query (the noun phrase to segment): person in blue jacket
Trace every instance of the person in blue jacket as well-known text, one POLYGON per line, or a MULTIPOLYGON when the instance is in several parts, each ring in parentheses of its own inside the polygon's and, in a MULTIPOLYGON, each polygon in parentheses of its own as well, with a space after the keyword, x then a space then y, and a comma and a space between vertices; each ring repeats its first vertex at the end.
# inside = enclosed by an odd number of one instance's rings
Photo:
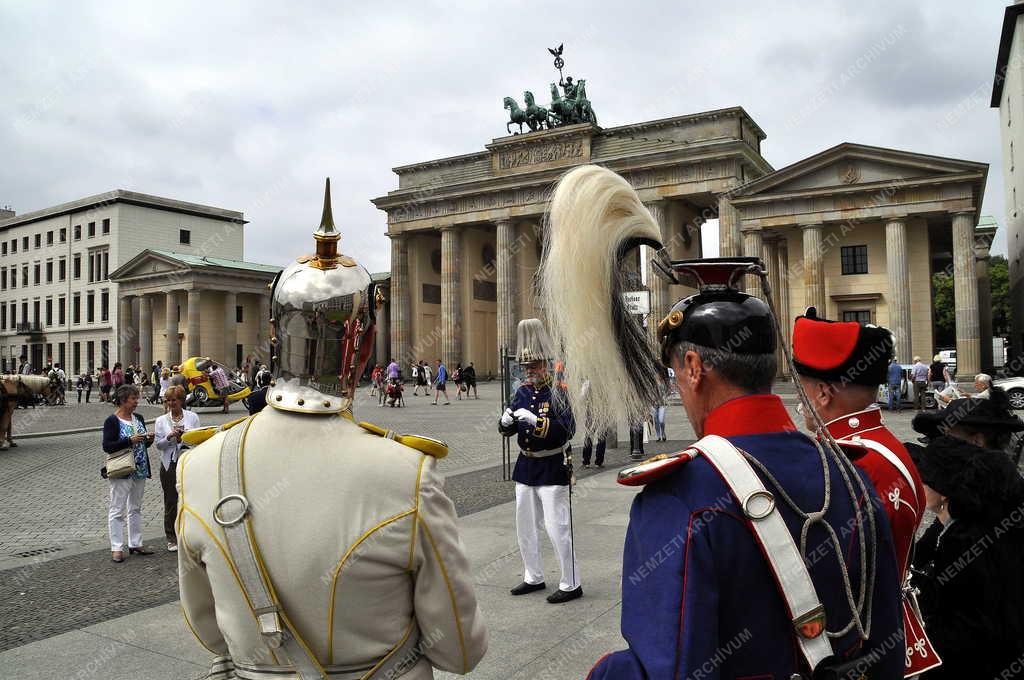
POLYGON ((758 259, 670 260, 663 232, 630 185, 609 169, 585 165, 564 175, 552 197, 541 280, 541 308, 554 311, 547 319, 553 345, 562 349, 570 398, 586 378, 590 383, 586 402, 598 428, 645 415, 658 398, 656 377, 662 366, 673 369, 684 409, 701 441, 677 454, 663 454, 619 473, 620 483, 645 486, 632 502, 623 550, 621 632, 628 647, 601 657, 588 675, 591 680, 696 679, 902 678, 905 660, 898 574, 891 534, 873 487, 825 434, 819 442, 798 432, 782 400, 770 391, 776 372, 777 320, 764 300, 735 289, 747 279, 763 280, 764 268, 758 259), (652 248, 652 271, 663 273, 672 285, 688 285, 699 290, 650 320, 661 354, 656 355, 648 334, 626 307, 621 263, 630 249, 642 244, 652 248), (736 498, 734 481, 697 449, 725 445, 766 490, 760 497, 736 498), (771 566, 787 549, 799 568, 778 571, 771 566), (813 609, 790 612, 793 593, 817 603, 813 609), (774 541, 762 539, 767 527, 772 528, 774 541))
POLYGON ((499 432, 506 437, 516 436, 520 451, 512 476, 515 483, 517 537, 524 565, 524 581, 510 590, 512 595, 523 595, 546 588, 539 543, 539 528, 543 523, 556 553, 561 571, 558 589, 546 598, 552 604, 563 603, 582 597, 583 593, 574 549, 570 499, 571 470, 568 462, 569 442, 575 431, 575 422, 563 388, 553 383, 548 367, 551 355, 547 334, 538 318, 521 320, 517 329, 517 359, 523 366, 527 379, 518 389, 499 421, 499 432))

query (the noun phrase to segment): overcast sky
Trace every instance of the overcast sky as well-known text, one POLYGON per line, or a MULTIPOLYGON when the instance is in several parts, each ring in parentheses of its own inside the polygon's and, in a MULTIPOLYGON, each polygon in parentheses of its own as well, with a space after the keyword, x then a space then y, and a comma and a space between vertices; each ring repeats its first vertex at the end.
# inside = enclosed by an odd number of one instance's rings
POLYGON ((506 134, 502 96, 544 91, 556 75, 546 48, 565 42, 566 74, 585 78, 600 123, 609 126, 742 105, 768 134, 761 152, 777 169, 846 140, 991 164, 982 212, 1005 221, 998 113, 988 105, 1005 0, 889 0, 778 2, 488 2, 464 0, 362 3, 238 2, 57 2, 0 0, 0 201, 23 213, 118 187, 243 211, 248 219, 245 259, 279 265, 312 248, 310 233, 319 222, 323 176, 331 175, 335 217, 343 235, 342 249, 374 271, 390 268, 385 216, 368 201, 397 187, 393 166, 481 150, 492 138, 506 134))

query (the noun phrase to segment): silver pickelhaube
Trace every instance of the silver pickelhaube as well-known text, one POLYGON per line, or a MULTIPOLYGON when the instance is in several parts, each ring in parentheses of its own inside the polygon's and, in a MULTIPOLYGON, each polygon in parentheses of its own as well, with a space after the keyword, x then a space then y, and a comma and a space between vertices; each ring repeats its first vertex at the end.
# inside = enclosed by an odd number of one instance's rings
POLYGON ((372 350, 376 308, 381 302, 376 299, 368 271, 353 259, 338 252, 339 233, 335 227, 331 209, 330 182, 327 178, 321 226, 313 234, 316 244, 316 254, 300 257, 280 273, 273 286, 271 315, 273 328, 273 381, 266 399, 270 406, 284 411, 323 414, 336 413, 350 409, 360 374, 372 350))

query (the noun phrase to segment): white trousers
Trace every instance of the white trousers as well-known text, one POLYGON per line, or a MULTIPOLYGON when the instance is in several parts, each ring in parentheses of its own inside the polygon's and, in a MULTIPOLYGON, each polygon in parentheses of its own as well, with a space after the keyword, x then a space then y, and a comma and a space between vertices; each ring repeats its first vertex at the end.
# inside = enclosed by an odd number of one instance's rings
POLYGON ((559 562, 561 573, 559 589, 567 591, 580 587, 580 576, 571 539, 568 485, 529 486, 517 482, 515 486, 516 496, 516 522, 518 541, 524 565, 524 581, 531 584, 545 581, 541 558, 539 538, 542 527, 546 530, 559 562))
POLYGON ((112 551, 125 551, 124 532, 125 516, 127 511, 128 537, 128 547, 142 547, 142 528, 141 509, 146 479, 120 478, 108 480, 110 487, 110 493, 108 515, 108 526, 112 551))

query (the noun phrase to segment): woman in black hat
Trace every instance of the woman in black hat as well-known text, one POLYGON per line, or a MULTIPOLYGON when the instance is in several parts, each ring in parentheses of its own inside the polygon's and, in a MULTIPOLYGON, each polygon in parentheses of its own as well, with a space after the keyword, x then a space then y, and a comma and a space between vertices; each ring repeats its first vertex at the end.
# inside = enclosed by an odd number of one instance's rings
POLYGON ((945 435, 949 435, 985 448, 1004 450, 1008 448, 1012 434, 1024 430, 1024 422, 1013 413, 1006 393, 1000 388, 992 386, 989 391, 989 398, 968 398, 954 399, 946 409, 932 412, 922 412, 915 415, 912 424, 913 429, 931 439, 945 435))
POLYGON ((1007 677, 1021 677, 1020 671, 1005 676, 1024 656, 1024 582, 1020 577, 1024 561, 1024 481, 1008 457, 948 435, 933 439, 926 447, 908 443, 923 480, 928 506, 938 517, 918 542, 913 565, 913 584, 921 590, 919 599, 928 635, 943 660, 943 666, 924 675, 929 680, 1007 677))

